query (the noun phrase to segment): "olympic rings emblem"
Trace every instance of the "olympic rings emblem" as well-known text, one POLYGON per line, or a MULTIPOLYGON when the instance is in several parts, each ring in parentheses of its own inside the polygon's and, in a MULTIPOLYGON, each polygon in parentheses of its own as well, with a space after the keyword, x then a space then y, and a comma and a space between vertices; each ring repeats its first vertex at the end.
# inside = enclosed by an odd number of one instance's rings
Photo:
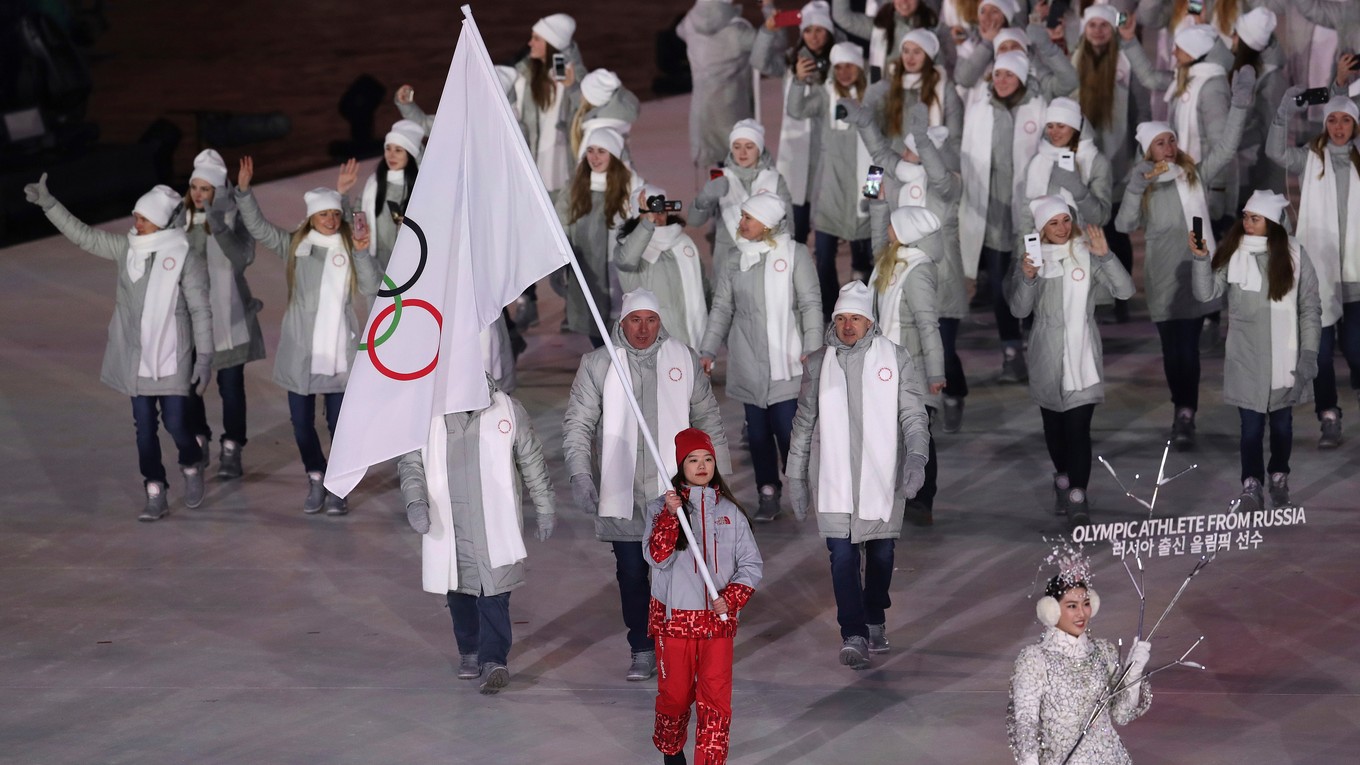
POLYGON ((429 302, 416 299, 403 300, 401 295, 413 287, 423 273, 428 259, 428 245, 423 229, 408 215, 402 222, 415 233, 418 241, 420 258, 414 274, 405 282, 398 287, 386 274, 382 278, 383 288, 378 291, 379 297, 392 297, 394 302, 380 311, 374 318, 369 326, 365 343, 359 344, 358 349, 366 352, 375 369, 388 378, 400 381, 410 381, 426 376, 436 368, 439 359, 438 348, 430 363, 421 369, 411 372, 399 372, 386 367, 377 356, 376 349, 391 338, 401 320, 404 307, 408 306, 425 310, 434 318, 442 336, 442 314, 429 302), (377 334, 378 328, 390 314, 392 321, 380 336, 377 334))
POLYGON ((377 292, 379 297, 397 297, 409 290, 418 280, 422 274, 427 262, 428 254, 428 244, 424 233, 420 226, 408 215, 403 221, 403 225, 410 228, 416 236, 419 244, 420 259, 415 271, 409 279, 399 287, 395 286, 389 289, 381 289, 377 292))
POLYGON ((878 376, 881 381, 888 382, 893 379, 893 372, 891 368, 887 367, 883 367, 878 371, 878 376))

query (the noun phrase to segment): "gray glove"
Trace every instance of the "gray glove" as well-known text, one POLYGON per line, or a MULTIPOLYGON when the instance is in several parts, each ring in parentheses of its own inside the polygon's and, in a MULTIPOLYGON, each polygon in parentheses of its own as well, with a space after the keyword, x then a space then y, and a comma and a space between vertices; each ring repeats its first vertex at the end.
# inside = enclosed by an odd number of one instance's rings
POLYGON ((1254 88, 1256 81, 1256 74, 1255 69, 1249 66, 1244 66, 1232 77, 1231 86, 1231 106, 1236 108, 1247 109, 1251 108, 1254 100, 1254 88))
POLYGON ((1055 164, 1051 172, 1050 179, 1060 187, 1071 192, 1074 198, 1083 197, 1087 194, 1087 187, 1082 181, 1078 172, 1060 167, 1055 164))
POLYGON ((1296 113, 1302 112, 1308 109, 1307 105, 1299 105, 1296 100, 1298 96, 1304 92, 1306 88, 1297 85, 1290 87, 1286 90, 1278 107, 1277 111, 1278 115, 1286 119, 1296 113))
POLYGON ((1036 51, 1037 56, 1037 49, 1045 43, 1052 44, 1052 40, 1049 36, 1047 28, 1043 23, 1032 22, 1026 25, 1025 32, 1030 44, 1031 49, 1036 51))
POLYGON ((555 528, 556 520, 556 515, 553 513, 540 513, 536 514, 537 525, 536 538, 541 542, 546 542, 551 536, 555 528))
POLYGON ((1145 159, 1136 164, 1129 173, 1127 188, 1140 196, 1152 181, 1146 176, 1155 170, 1155 164, 1149 160, 1145 159))
POLYGON ((908 455, 903 463, 901 477, 901 486, 904 496, 910 499, 914 498, 925 482, 925 468, 927 461, 926 456, 913 453, 908 455))
POLYGON ((928 137, 929 121, 929 110, 923 103, 917 102, 908 111, 905 129, 907 133, 916 137, 918 150, 922 140, 928 137))
POLYGON ((810 503, 810 493, 808 480, 800 478, 788 478, 787 483, 794 516, 799 522, 806 519, 810 503))
POLYGON ((430 531, 429 508, 428 503, 423 500, 417 500, 408 504, 406 509, 408 523, 414 531, 422 535, 426 534, 430 531))
POLYGON ((570 477, 570 483, 574 500, 579 509, 588 514, 593 515, 598 513, 599 495, 595 483, 587 473, 579 473, 570 477))
POLYGON ((50 209, 58 202, 49 192, 47 185, 47 173, 43 173, 37 183, 24 185, 24 190, 26 201, 37 205, 45 211, 50 209))
POLYGON ((846 111, 846 116, 844 121, 857 127, 865 127, 871 124, 873 120, 873 112, 865 107, 858 101, 848 98, 842 98, 837 101, 836 106, 844 107, 846 111))
POLYGON ((1296 361, 1296 368, 1293 373, 1295 378, 1292 395, 1293 399, 1297 401, 1316 377, 1318 373, 1318 362, 1316 352, 1301 351, 1296 361))
POLYGON ((730 183, 725 174, 716 178, 710 179, 699 192, 694 201, 694 206, 703 209, 711 209, 717 206, 719 202, 729 191, 730 183))
POLYGON ((190 383, 196 395, 201 397, 206 391, 212 376, 211 372, 212 354, 200 354, 197 355, 192 377, 190 383))

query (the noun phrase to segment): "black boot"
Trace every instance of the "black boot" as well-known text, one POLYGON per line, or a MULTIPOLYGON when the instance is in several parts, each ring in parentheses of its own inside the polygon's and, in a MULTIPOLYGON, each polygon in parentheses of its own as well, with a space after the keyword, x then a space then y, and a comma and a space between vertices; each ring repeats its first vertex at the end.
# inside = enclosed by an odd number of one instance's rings
POLYGON ((664 765, 687 765, 687 761, 683 750, 682 750, 674 754, 663 754, 663 761, 664 765))

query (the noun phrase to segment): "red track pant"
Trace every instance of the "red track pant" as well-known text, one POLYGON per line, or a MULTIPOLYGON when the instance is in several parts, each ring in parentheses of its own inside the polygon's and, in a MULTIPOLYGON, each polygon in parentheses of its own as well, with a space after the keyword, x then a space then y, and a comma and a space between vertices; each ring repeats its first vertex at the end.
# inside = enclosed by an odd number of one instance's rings
POLYGON ((675 754, 684 747, 691 706, 697 701, 698 714, 694 763, 698 765, 723 765, 727 760, 731 714, 733 638, 696 638, 655 637, 658 666, 658 689, 653 741, 662 754, 675 754))

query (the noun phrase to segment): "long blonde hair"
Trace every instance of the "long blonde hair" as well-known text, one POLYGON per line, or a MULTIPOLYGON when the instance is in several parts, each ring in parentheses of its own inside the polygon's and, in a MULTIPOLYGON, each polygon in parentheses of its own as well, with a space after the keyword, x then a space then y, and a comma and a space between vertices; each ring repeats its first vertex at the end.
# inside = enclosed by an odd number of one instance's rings
MULTIPOLYGON (((289 301, 291 302, 294 293, 297 250, 307 236, 314 230, 309 216, 293 233, 290 240, 285 267, 289 301)), ((342 218, 340 226, 337 233, 341 234, 346 251, 349 256, 349 270, 347 290, 353 291, 357 286, 357 278, 353 259, 354 243, 353 235, 349 223, 342 218)))
POLYGON ((875 254, 874 268, 877 272, 873 287, 878 294, 884 294, 890 285, 896 265, 896 251, 902 244, 894 243, 891 239, 875 254))
POLYGON ((572 119, 569 132, 570 149, 573 156, 579 156, 581 152, 581 142, 585 139, 583 124, 585 115, 596 107, 583 98, 572 119))

